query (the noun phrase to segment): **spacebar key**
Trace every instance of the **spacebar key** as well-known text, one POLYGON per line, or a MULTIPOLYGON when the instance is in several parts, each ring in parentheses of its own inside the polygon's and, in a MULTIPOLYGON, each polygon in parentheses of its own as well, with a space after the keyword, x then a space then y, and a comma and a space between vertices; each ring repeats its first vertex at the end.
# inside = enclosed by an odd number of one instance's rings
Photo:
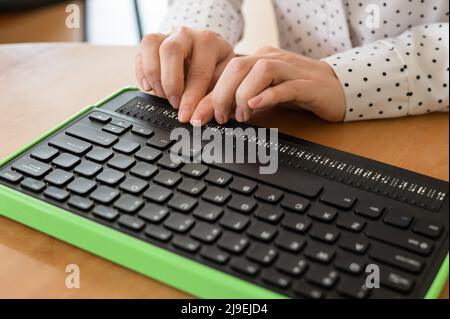
POLYGON ((118 137, 109 133, 100 130, 92 127, 81 124, 76 124, 69 128, 66 132, 68 135, 82 139, 87 141, 101 146, 108 147, 115 143, 118 139, 118 137))
POLYGON ((395 229, 381 225, 373 224, 367 231, 367 236, 380 241, 402 248, 406 249, 413 252, 426 256, 430 254, 434 246, 429 242, 418 237, 410 234, 406 232, 401 232, 395 229))

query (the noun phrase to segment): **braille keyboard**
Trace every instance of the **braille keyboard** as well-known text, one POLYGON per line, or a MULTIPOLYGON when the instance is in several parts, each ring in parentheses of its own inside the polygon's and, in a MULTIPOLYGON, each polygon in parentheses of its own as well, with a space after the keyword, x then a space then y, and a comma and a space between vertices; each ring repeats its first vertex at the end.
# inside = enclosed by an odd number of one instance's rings
MULTIPOLYGON (((0 183, 5 186, 145 242, 285 296, 295 298, 417 298, 425 296, 448 253, 448 183, 281 134, 276 149, 279 153, 279 171, 273 175, 259 175, 256 164, 212 164, 175 162, 170 155, 170 130, 177 127, 176 114, 164 100, 132 91, 119 96, 77 118, 0 167, 0 183), (379 268, 380 288, 367 287, 367 267, 372 264, 379 268)), ((222 130, 220 125, 209 124, 206 129, 222 130)), ((230 127, 243 126, 231 122, 230 127)))

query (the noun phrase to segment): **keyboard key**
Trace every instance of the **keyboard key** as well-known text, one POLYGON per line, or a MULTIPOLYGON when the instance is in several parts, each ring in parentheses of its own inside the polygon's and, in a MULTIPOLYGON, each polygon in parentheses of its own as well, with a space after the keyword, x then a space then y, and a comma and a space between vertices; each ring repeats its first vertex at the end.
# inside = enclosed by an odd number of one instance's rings
POLYGON ((307 263, 306 260, 300 257, 288 255, 282 255, 280 257, 276 263, 275 267, 280 271, 291 276, 298 277, 303 274, 307 267, 307 263))
POLYGON ((193 215, 196 217, 209 222, 214 222, 218 220, 223 213, 223 209, 219 207, 208 203, 200 203, 198 207, 194 210, 193 215))
POLYGON ((248 258, 253 261, 263 265, 269 265, 273 262, 274 262, 278 255, 276 249, 266 245, 255 243, 254 242, 249 249, 246 254, 247 258, 248 258))
POLYGON ((263 241, 268 242, 272 241, 274 237, 275 237, 277 233, 277 229, 274 227, 266 223, 260 222, 256 222, 251 225, 247 231, 247 234, 253 238, 263 241))
POLYGON ((181 233, 185 233, 186 232, 193 226, 195 222, 193 218, 179 213, 171 213, 169 217, 164 223, 165 227, 177 232, 181 233))
POLYGON ((156 185, 151 185, 149 189, 144 193, 144 197, 148 199, 157 203, 162 203, 166 201, 172 194, 172 190, 156 185))
POLYGON ((309 207, 310 203, 310 201, 298 196, 292 195, 288 195, 286 196, 285 196, 281 203, 281 206, 286 209, 293 211, 293 212, 302 213, 309 207))
POLYGON ((343 254, 339 254, 336 259, 335 264, 336 268, 353 275, 358 275, 362 274, 365 269, 365 262, 363 262, 360 258, 356 258, 352 255, 347 253, 343 254))
POLYGON ((62 153, 52 161, 53 164, 59 168, 68 170, 80 163, 80 158, 74 155, 66 153, 62 153))
POLYGON ((191 177, 194 178, 199 178, 203 177, 208 171, 210 169, 206 166, 202 164, 186 164, 181 171, 181 173, 191 177))
POLYGON ((343 209, 349 209, 353 206, 356 201, 356 198, 350 194, 333 191, 333 192, 329 191, 331 192, 324 192, 324 193, 321 198, 321 201, 327 204, 343 209))
POLYGON ((263 221, 264 221, 275 224, 279 222, 282 218, 284 214, 282 210, 280 208, 271 206, 271 205, 262 204, 257 206, 257 208, 254 214, 254 216, 263 221))
POLYGON ((258 199, 271 204, 275 204, 279 202, 284 194, 279 190, 271 187, 264 186, 260 186, 262 187, 259 187, 254 196, 258 199))
POLYGON ((134 165, 136 161, 131 157, 130 157, 123 155, 116 155, 110 160, 107 163, 109 167, 122 171, 127 170, 134 165))
POLYGON ((229 229, 236 231, 240 231, 244 229, 249 224, 250 220, 249 218, 240 214, 229 212, 225 214, 225 215, 220 221, 220 225, 229 229))
POLYGON ((111 221, 115 220, 119 215, 118 211, 110 207, 105 206, 101 205, 96 205, 93 210, 93 214, 96 216, 106 220, 111 221))
POLYGON ((131 174, 144 179, 149 179, 158 172, 158 168, 154 165, 146 163, 140 162, 131 169, 130 172, 131 174))
POLYGON ((235 195, 228 204, 228 207, 236 211, 246 214, 250 214, 255 208, 257 206, 256 201, 248 197, 246 197, 239 195, 235 195))
POLYGON ((123 195, 114 203, 114 207, 115 207, 124 212, 128 214, 132 214, 139 210, 143 205, 144 201, 140 198, 130 195, 123 195))
MULTIPOLYGON (((66 134, 61 133, 49 141, 49 145, 59 149, 65 152, 71 153, 75 155, 80 156, 84 154, 89 151, 93 146, 89 143, 85 142, 73 137, 65 135, 66 134)), ((44 159, 47 160, 51 157, 55 155, 54 150, 50 149, 51 150, 47 150, 48 154, 43 156, 48 158, 44 159)))
POLYGON ((419 234, 432 238, 438 238, 442 232, 444 228, 442 224, 434 221, 420 220, 415 225, 413 229, 413 231, 419 234))
POLYGON ((308 215, 313 218, 320 221, 324 222, 329 223, 333 222, 337 215, 337 211, 333 208, 325 205, 319 204, 314 204, 309 210, 308 215))
POLYGON ((366 233, 369 237, 407 250, 426 256, 430 254, 433 248, 433 244, 428 241, 414 235, 407 233, 401 233, 390 227, 382 225, 372 224, 366 233))
POLYGON ((162 227, 153 225, 148 225, 144 231, 147 236, 156 239, 160 241, 166 242, 170 240, 172 236, 172 233, 166 229, 162 227))
POLYGON ((162 134, 157 133, 159 134, 156 134, 151 138, 147 141, 147 145, 153 147, 155 147, 159 149, 165 149, 169 147, 169 146, 173 144, 173 141, 170 140, 170 137, 162 134))
POLYGON ((310 236, 315 239, 319 240, 326 243, 332 244, 336 242, 340 235, 340 233, 332 227, 329 227, 321 225, 315 225, 311 231, 310 236))
POLYGON ((179 190, 189 195, 196 196, 197 196, 203 192, 206 187, 206 184, 200 181, 188 178, 185 178, 182 183, 178 186, 178 190, 179 190))
POLYGON ((45 145, 39 147, 31 153, 31 157, 36 159, 42 161, 46 162, 49 161, 59 154, 59 151, 56 149, 45 145))
POLYGON ((311 259, 325 264, 329 263, 333 259, 335 255, 335 251, 331 248, 327 247, 323 247, 308 245, 304 252, 307 257, 311 259))
POLYGON ((388 224, 399 228, 406 229, 410 226, 413 220, 413 218, 410 214, 406 213, 397 210, 395 211, 391 211, 386 214, 384 218, 384 222, 388 224))
POLYGON ((218 246, 223 249, 227 251, 235 254, 239 254, 245 251, 249 244, 249 240, 246 237, 239 235, 231 233, 225 233, 221 238, 218 243, 218 246))
POLYGON ((138 216, 143 219, 153 223, 158 223, 165 219, 169 214, 169 210, 164 207, 159 205, 153 204, 147 204, 138 214, 138 216))
POLYGON ((182 160, 179 157, 173 156, 167 153, 168 154, 164 154, 162 158, 157 161, 158 165, 166 169, 172 170, 176 170, 180 168, 183 164, 182 160))
POLYGON ((162 152, 159 150, 149 147, 144 147, 135 154, 135 157, 141 160, 149 162, 153 162, 157 160, 161 155, 162 157, 162 152))
POLYGON ((101 182, 105 184, 107 184, 113 186, 117 184, 122 181, 125 177, 123 173, 113 169, 104 169, 97 177, 96 179, 101 182))
POLYGON ((244 195, 248 195, 252 194, 257 187, 256 183, 250 180, 242 178, 235 178, 231 184, 230 189, 236 192, 240 193, 244 195))
POLYGON ((30 178, 25 178, 21 183, 20 185, 25 188, 34 192, 41 192, 46 186, 44 182, 40 181, 30 178))
POLYGON ((188 252, 193 253, 197 252, 200 249, 201 245, 196 241, 187 237, 179 236, 175 236, 172 242, 173 245, 178 248, 188 252))
POLYGON ((113 146, 113 150, 122 153, 126 155, 130 155, 134 153, 140 148, 140 144, 134 141, 122 138, 118 143, 113 146))
POLYGON ((362 231, 366 224, 366 222, 361 219, 351 215, 343 214, 341 215, 340 215, 337 221, 337 225, 341 228, 348 230, 352 232, 358 233, 362 231))
POLYGON ((342 248, 348 251, 358 254, 364 254, 370 246, 370 242, 368 240, 361 237, 345 236, 340 240, 339 245, 342 248))
POLYGON ((65 185, 70 181, 73 179, 74 175, 71 173, 60 169, 56 169, 46 176, 44 180, 48 183, 51 184, 55 186, 61 187, 65 185))
POLYGON ((312 271, 308 272, 307 277, 306 275, 307 280, 311 283, 319 286, 323 288, 328 289, 332 288, 337 282, 339 278, 339 276, 337 272, 333 270, 327 269, 317 269, 317 268, 312 271))
POLYGON ((289 287, 291 283, 291 280, 287 277, 273 270, 265 270, 261 275, 261 279, 265 282, 282 289, 285 289, 289 287))
POLYGON ((231 263, 231 268, 236 271, 243 274, 250 276, 255 276, 259 273, 260 269, 259 266, 251 262, 250 262, 243 258, 238 258, 240 259, 233 259, 231 263))
POLYGON ((232 175, 223 171, 215 170, 211 170, 205 178, 205 182, 206 181, 217 186, 223 187, 229 184, 232 179, 232 175))
POLYGON ((90 198, 97 202, 101 203, 106 205, 111 203, 120 195, 119 191, 113 188, 106 186, 99 186, 92 194, 91 192, 90 198))
POLYGON ((175 186, 181 181, 182 177, 180 174, 168 171, 163 170, 155 177, 153 181, 163 186, 168 187, 173 187, 175 186))
POLYGON ((303 234, 306 233, 311 226, 311 221, 307 218, 303 216, 298 216, 293 214, 289 214, 284 218, 282 222, 282 226, 297 233, 303 234))
POLYGON ((409 272, 415 273, 419 273, 423 269, 424 263, 418 257, 398 249, 397 249, 384 245, 383 246, 377 245, 369 253, 370 257, 376 260, 409 272))
POLYGON ((114 125, 110 124, 106 124, 102 129, 103 131, 116 135, 122 135, 125 131, 125 129, 121 127, 114 125))
POLYGON ((365 280, 359 279, 349 278, 345 278, 345 279, 341 281, 337 288, 338 292, 344 296, 355 299, 363 299, 368 298, 370 294, 370 290, 367 286, 365 282, 365 280))
POLYGON ((231 194, 228 190, 215 187, 208 187, 208 188, 203 195, 202 198, 213 203, 218 205, 222 205, 226 203, 231 196, 231 194))
POLYGON ((7 181, 14 183, 18 183, 21 179, 22 181, 23 176, 22 174, 9 170, 3 170, 1 171, 0 172, 0 178, 7 181))
POLYGON ((394 270, 387 268, 380 268, 380 281, 381 285, 395 290, 403 293, 407 293, 411 291, 415 283, 413 279, 410 277, 394 270))
POLYGON ((132 124, 126 121, 118 119, 113 119, 110 123, 117 126, 124 128, 126 130, 132 128, 132 124))
POLYGON ((104 123, 109 123, 107 122, 111 121, 111 117, 109 115, 98 112, 95 112, 89 115, 89 119, 97 122, 104 123))
POLYGON ((205 223, 197 223, 190 233, 191 236, 196 239, 203 242, 207 243, 211 243, 215 242, 217 238, 221 235, 221 229, 218 227, 205 223))
POLYGON ((144 137, 148 138, 152 136, 154 133, 154 131, 150 128, 142 126, 136 125, 134 125, 131 132, 134 134, 144 137))
POLYGON ((102 169, 102 166, 93 162, 89 161, 82 161, 79 165, 75 167, 74 172, 82 176, 89 178, 91 178, 98 174, 102 169))
POLYGON ((128 177, 120 184, 119 188, 124 191, 125 191, 134 195, 137 195, 144 191, 148 186, 147 182, 141 179, 134 177, 128 177))
POLYGON ((186 213, 190 211, 194 208, 197 203, 197 199, 181 194, 177 194, 168 202, 168 206, 179 211, 186 213))
POLYGON ((90 210, 94 204, 93 201, 89 200, 90 199, 84 198, 76 195, 74 196, 73 196, 69 199, 68 204, 71 206, 84 211, 90 210))
POLYGON ((78 177, 67 186, 67 189, 71 192, 79 195, 84 196, 91 192, 96 186, 95 182, 82 177, 78 177))
POLYGON ((355 211, 359 215, 373 219, 378 219, 384 211, 384 207, 375 203, 371 202, 364 202, 359 204, 355 211))
POLYGON ((200 253, 200 255, 206 259, 222 265, 227 263, 230 258, 230 256, 226 253, 215 248, 211 247, 204 247, 200 253))
POLYGON ((278 236, 276 240, 275 245, 285 250, 293 253, 297 253, 300 252, 305 245, 306 243, 305 239, 303 237, 297 236, 289 232, 283 232, 278 236))
POLYGON ((66 200, 69 196, 69 193, 66 191, 62 189, 54 187, 55 186, 50 186, 45 190, 44 195, 58 201, 62 201, 66 200))
POLYGON ((142 229, 145 225, 145 222, 138 218, 133 216, 125 215, 121 215, 118 221, 118 222, 120 225, 125 227, 131 230, 138 231, 142 229))
POLYGON ((100 163, 104 163, 115 154, 111 150, 99 147, 94 147, 90 152, 86 154, 86 158, 89 160, 94 161, 100 163))
MULTIPOLYGON (((33 159, 24 157, 15 162, 12 166, 14 170, 29 176, 39 179, 45 175, 51 170, 51 166, 49 165, 33 159)), ((2 173, 3 178, 14 181, 14 179, 18 177, 18 175, 12 175, 9 173, 2 173)), ((16 182, 19 180, 15 181, 16 182)))
POLYGON ((70 127, 65 133, 71 136, 79 138, 97 145, 105 147, 109 147, 115 143, 118 139, 118 137, 109 133, 100 130, 86 125, 80 124, 75 124, 70 127))
POLYGON ((294 292, 299 295, 305 298, 314 299, 321 299, 325 297, 324 293, 315 287, 304 282, 300 282, 294 286, 294 292))

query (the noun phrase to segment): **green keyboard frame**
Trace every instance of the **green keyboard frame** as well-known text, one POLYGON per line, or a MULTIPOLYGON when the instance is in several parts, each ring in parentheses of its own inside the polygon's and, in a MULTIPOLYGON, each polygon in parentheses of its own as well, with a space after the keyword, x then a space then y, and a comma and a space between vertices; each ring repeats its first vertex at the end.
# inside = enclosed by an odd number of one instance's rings
MULTIPOLYGON (((282 295, 240 279, 193 261, 186 258, 97 223, 7 187, 0 185, 0 215, 16 221, 85 250, 159 281, 201 298, 226 299, 230 298, 241 299, 270 299, 287 298, 282 295)), ((0 162, 0 166, 12 160, 59 129, 93 109, 101 106, 108 101, 125 92, 139 90, 134 87, 125 87, 94 105, 89 106, 19 150, 0 162)), ((447 255, 425 297, 426 299, 438 298, 448 277, 449 267, 449 256, 447 255)))

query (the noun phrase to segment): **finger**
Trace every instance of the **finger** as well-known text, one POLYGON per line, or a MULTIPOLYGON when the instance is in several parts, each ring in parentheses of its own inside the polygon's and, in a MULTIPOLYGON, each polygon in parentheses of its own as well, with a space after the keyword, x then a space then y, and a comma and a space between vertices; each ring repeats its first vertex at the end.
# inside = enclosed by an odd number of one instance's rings
POLYGON ((161 85, 160 64, 159 48, 161 44, 164 40, 166 36, 162 34, 149 34, 144 37, 141 43, 142 51, 142 70, 144 74, 145 78, 148 83, 154 90, 157 95, 161 97, 165 97, 165 95, 161 85))
POLYGON ((291 81, 287 81, 275 86, 268 88, 253 98, 249 100, 249 106, 254 110, 258 110, 264 108, 271 107, 281 103, 294 102, 306 106, 311 103, 311 94, 312 94, 309 80, 295 80, 291 81))
POLYGON ((241 83, 236 92, 236 118, 240 118, 244 121, 248 121, 253 112, 248 103, 250 99, 251 99, 259 94, 267 88, 271 86, 276 85, 284 81, 295 79, 299 77, 299 75, 295 68, 283 61, 274 59, 259 59, 254 65, 250 72, 241 83))
POLYGON ((210 93, 200 101, 192 116, 190 123, 194 126, 199 126, 204 125, 211 121, 213 119, 214 115, 214 109, 212 101, 212 93, 210 93))
POLYGON ((161 44, 160 51, 161 82, 165 93, 173 107, 178 109, 181 101, 181 97, 184 90, 184 68, 185 60, 190 54, 192 50, 192 39, 190 35, 190 31, 186 28, 182 27, 179 31, 169 37, 161 44))
POLYGON ((151 90, 151 86, 150 85, 145 77, 143 69, 142 60, 142 52, 140 52, 136 55, 135 60, 135 75, 138 82, 142 89, 142 90, 146 91, 150 91, 151 90))
MULTIPOLYGON (((254 56, 244 57, 233 58, 228 64, 219 79, 212 93, 212 100, 215 112, 215 117, 218 123, 222 124, 228 121, 231 112, 233 112, 235 103, 235 97, 236 91, 242 81, 250 71, 252 67, 258 58, 254 56)), ((236 117, 237 121, 242 121, 244 119, 236 117)))

